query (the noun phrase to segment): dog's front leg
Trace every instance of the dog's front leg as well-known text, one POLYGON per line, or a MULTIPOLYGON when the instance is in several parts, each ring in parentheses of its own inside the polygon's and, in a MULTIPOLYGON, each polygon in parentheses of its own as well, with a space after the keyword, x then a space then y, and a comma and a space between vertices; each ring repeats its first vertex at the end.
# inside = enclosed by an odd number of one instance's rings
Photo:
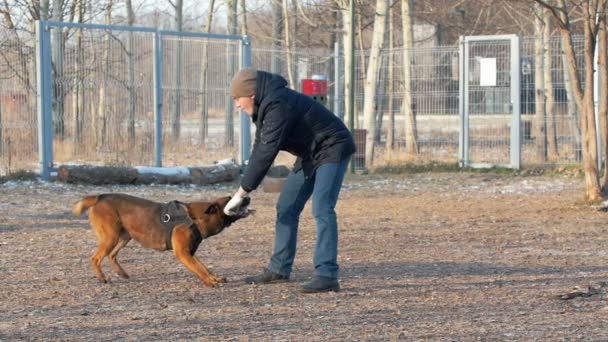
POLYGON ((195 274, 208 286, 215 287, 222 280, 209 272, 202 262, 192 255, 190 248, 192 239, 194 239, 190 230, 186 225, 180 225, 174 228, 171 239, 174 253, 178 260, 184 264, 189 270, 195 274))

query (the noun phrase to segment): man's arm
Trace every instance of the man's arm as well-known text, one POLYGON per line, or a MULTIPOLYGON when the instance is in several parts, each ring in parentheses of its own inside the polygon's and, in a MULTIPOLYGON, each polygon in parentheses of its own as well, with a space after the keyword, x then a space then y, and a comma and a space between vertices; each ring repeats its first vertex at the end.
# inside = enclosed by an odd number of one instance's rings
POLYGON ((265 116, 261 126, 261 130, 259 138, 256 142, 241 182, 241 188, 246 192, 250 192, 257 188, 270 168, 282 145, 288 131, 289 122, 287 114, 283 112, 284 106, 281 102, 276 102, 269 105, 265 116))

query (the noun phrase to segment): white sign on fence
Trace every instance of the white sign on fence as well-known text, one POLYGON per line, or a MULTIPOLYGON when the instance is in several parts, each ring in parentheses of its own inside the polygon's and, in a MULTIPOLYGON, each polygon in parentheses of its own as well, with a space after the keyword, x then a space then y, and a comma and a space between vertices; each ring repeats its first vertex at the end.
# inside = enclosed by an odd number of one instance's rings
POLYGON ((480 86, 496 86, 496 58, 479 58, 480 68, 480 86))

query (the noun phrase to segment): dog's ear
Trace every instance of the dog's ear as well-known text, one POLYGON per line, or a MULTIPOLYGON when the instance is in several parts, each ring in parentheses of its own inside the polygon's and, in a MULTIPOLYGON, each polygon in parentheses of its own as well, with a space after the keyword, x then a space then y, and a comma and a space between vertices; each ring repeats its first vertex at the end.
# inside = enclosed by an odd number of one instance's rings
POLYGON ((207 209, 205 212, 205 214, 215 214, 221 211, 221 210, 220 206, 216 203, 212 203, 207 209))

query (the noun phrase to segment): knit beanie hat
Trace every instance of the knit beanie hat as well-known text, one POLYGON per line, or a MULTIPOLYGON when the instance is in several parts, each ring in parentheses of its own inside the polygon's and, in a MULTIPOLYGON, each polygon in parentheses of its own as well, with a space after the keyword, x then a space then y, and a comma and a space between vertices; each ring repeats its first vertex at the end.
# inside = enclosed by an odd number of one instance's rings
POLYGON ((238 71, 234 76, 231 82, 230 90, 233 98, 245 97, 250 96, 255 94, 257 70, 253 68, 245 68, 238 71))

